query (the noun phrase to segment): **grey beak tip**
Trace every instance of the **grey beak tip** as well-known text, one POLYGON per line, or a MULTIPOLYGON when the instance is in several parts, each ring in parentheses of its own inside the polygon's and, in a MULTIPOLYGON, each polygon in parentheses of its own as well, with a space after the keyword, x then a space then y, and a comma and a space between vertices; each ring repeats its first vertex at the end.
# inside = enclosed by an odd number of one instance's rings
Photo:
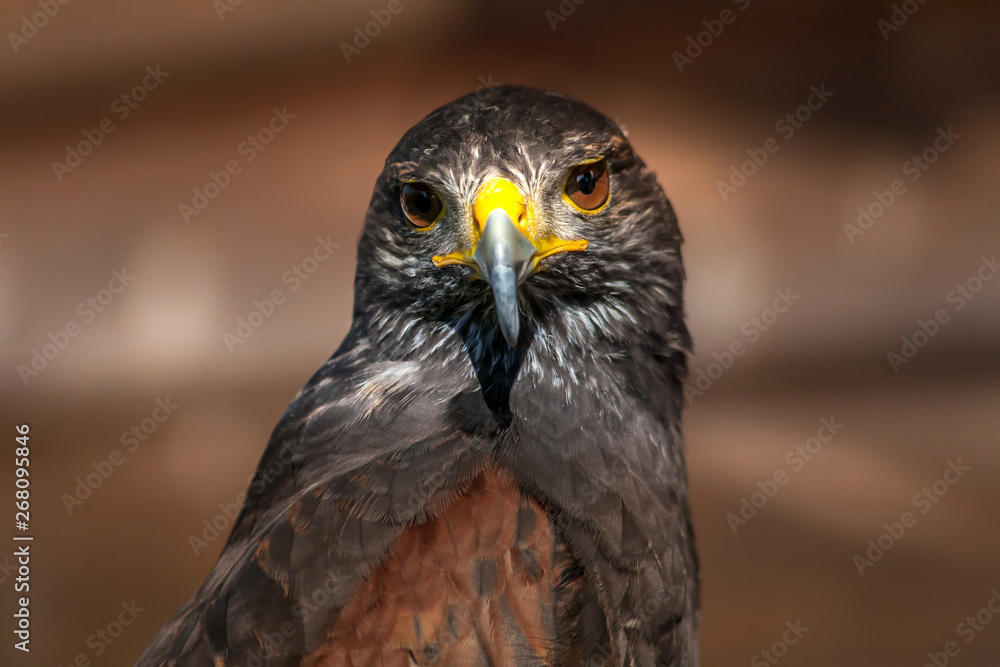
POLYGON ((512 323, 505 326, 504 320, 500 320, 501 331, 509 347, 513 348, 517 346, 519 335, 519 322, 516 316, 512 323))
POLYGON ((508 266, 496 266, 490 273, 490 282, 493 292, 499 326, 506 341, 512 347, 516 346, 519 330, 519 313, 517 299, 517 278, 513 270, 508 266))
POLYGON ((479 244, 473 256, 483 277, 492 288, 500 330, 510 348, 517 345, 519 330, 519 316, 517 296, 519 283, 523 278, 535 250, 533 245, 517 228, 506 213, 498 209, 488 216, 479 244))

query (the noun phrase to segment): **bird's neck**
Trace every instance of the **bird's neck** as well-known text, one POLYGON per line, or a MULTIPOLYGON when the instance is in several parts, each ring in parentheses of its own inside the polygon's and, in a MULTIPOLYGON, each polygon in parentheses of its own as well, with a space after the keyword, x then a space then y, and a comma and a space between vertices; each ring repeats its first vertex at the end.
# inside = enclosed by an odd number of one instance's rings
POLYGON ((358 333, 379 360, 401 361, 424 368, 424 375, 439 378, 448 376, 480 394, 500 425, 537 417, 534 405, 541 404, 547 414, 568 413, 578 419, 591 416, 580 411, 586 402, 598 401, 592 408, 605 417, 643 407, 679 420, 681 382, 686 369, 686 352, 672 333, 675 322, 665 316, 660 318, 638 317, 628 304, 597 301, 580 307, 538 308, 525 314, 518 344, 512 347, 503 339, 492 312, 465 312, 462 316, 434 321, 418 315, 358 333))

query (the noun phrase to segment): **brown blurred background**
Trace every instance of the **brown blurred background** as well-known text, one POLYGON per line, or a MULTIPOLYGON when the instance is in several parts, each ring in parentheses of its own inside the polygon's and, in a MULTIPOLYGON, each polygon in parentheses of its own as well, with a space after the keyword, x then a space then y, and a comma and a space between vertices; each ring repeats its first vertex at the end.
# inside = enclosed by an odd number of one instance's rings
POLYGON ((611 3, 594 0, 502 3, 410 0, 348 64, 342 49, 388 1, 266 3, 254 0, 11 2, 0 7, 0 200, 0 404, 2 408, 2 499, 12 495, 14 423, 31 423, 33 501, 32 640, 30 657, 13 650, 11 547, 0 550, 3 665, 69 665, 81 654, 94 665, 127 665, 204 578, 224 540, 192 548, 208 521, 228 525, 222 508, 236 501, 286 403, 337 345, 348 327, 356 242, 372 185, 385 156, 404 131, 435 107, 487 83, 522 83, 572 93, 619 120, 657 174, 678 212, 685 237, 690 322, 697 347, 691 370, 717 375, 685 414, 689 472, 703 568, 703 664, 771 664, 760 652, 781 639, 788 622, 810 628, 795 645, 775 648, 786 665, 923 665, 952 640, 960 651, 948 663, 968 667, 1000 664, 1000 617, 970 634, 958 625, 984 608, 1000 582, 1000 404, 1000 279, 976 283, 983 259, 999 253, 1000 58, 997 4, 970 2, 816 2, 611 3), (276 288, 288 299, 231 353, 223 336, 276 288), (771 136, 781 148, 724 202, 717 184, 771 136), (917 520, 861 577, 854 559, 908 510, 917 520), (241 170, 188 225, 180 209, 232 159, 241 170), (786 482, 735 535, 727 518, 780 470, 786 482), (861 236, 844 230, 898 178, 905 190, 861 236), (948 319, 905 366, 889 360, 941 308, 948 319), (949 129, 959 136, 914 183, 905 164, 949 129), (811 86, 833 93, 791 136, 775 124, 809 99, 811 86), (69 513, 65 499, 116 451, 124 461, 69 513), (268 125, 275 107, 295 116, 251 162, 245 140, 268 125), (785 458, 831 419, 844 426, 807 463, 785 458), (913 499, 959 460, 970 469, 933 504, 913 499), (725 11, 731 21, 679 71, 675 59, 725 11), (143 611, 109 644, 98 636, 132 600, 143 611), (69 173, 54 166, 87 136, 102 139, 69 173), (53 339, 66 343, 36 376, 20 373, 53 339), (308 262, 320 236, 340 245, 326 262, 308 262), (710 365, 737 341, 745 351, 726 370, 710 365), (769 313, 778 289, 799 297, 784 314, 769 313), (133 278, 121 293, 102 292, 121 269, 133 278), (294 266, 315 270, 292 291, 294 266), (160 424, 156 400, 179 406, 160 424), (121 442, 133 426, 152 434, 121 442), (114 130, 93 134, 107 117, 114 130))

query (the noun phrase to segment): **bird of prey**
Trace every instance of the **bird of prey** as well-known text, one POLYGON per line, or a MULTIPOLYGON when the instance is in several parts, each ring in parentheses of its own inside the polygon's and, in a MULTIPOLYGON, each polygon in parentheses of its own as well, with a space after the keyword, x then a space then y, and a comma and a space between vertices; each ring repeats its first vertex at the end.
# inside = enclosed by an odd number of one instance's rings
POLYGON ((352 326, 341 345, 294 399, 273 432, 225 548, 202 586, 158 634, 137 662, 139 666, 323 667, 431 665, 490 666, 692 666, 698 664, 698 572, 681 435, 682 385, 692 344, 684 321, 682 241, 674 211, 654 175, 636 155, 621 128, 590 106, 560 94, 515 85, 479 91, 437 109, 408 131, 392 151, 375 185, 359 245, 352 326))

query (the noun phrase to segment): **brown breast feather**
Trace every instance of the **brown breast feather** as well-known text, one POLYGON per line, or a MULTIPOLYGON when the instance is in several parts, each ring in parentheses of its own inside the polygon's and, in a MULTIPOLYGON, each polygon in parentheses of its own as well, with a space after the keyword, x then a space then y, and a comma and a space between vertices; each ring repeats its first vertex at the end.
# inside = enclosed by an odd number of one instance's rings
POLYGON ((390 557, 371 572, 358 592, 343 609, 326 642, 304 660, 304 667, 323 667, 437 665, 548 665, 555 650, 552 598, 566 559, 558 556, 545 512, 534 499, 524 496, 506 473, 486 469, 479 474, 464 493, 457 497, 435 519, 405 530, 390 557))

